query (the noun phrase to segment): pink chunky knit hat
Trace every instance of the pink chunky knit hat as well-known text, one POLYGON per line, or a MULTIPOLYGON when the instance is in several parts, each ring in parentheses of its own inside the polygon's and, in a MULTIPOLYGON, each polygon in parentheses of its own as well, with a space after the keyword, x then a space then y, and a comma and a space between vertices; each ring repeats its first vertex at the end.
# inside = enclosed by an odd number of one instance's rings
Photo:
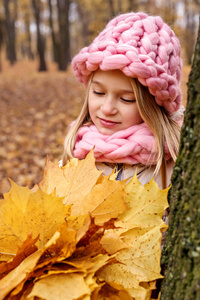
POLYGON ((180 77, 181 77, 182 61, 180 55, 180 44, 171 28, 158 16, 150 16, 141 12, 139 13, 130 13, 119 15, 109 22, 105 28, 94 40, 89 47, 84 48, 72 59, 72 67, 77 80, 87 86, 88 80, 91 73, 99 68, 104 71, 119 69, 126 75, 130 77, 137 78, 141 84, 148 87, 150 93, 155 96, 155 100, 159 105, 164 107, 168 113, 172 114, 179 109, 181 102, 180 77))

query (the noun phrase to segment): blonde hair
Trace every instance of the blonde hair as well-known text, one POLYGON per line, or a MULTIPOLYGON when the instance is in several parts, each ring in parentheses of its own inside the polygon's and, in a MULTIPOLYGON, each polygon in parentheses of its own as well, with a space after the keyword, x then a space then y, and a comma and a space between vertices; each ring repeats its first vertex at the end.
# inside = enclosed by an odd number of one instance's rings
MULTIPOLYGON (((161 168, 163 174, 165 174, 165 159, 164 146, 166 141, 168 148, 173 160, 175 161, 177 156, 179 145, 180 132, 180 128, 175 121, 174 121, 168 116, 163 107, 161 107, 155 102, 154 97, 149 93, 148 88, 140 84, 138 80, 133 78, 129 78, 131 83, 138 107, 141 116, 145 123, 149 126, 153 133, 155 137, 155 146, 158 153, 157 162, 154 174, 158 173, 161 168)), ((89 92, 94 72, 90 77, 87 89, 85 100, 81 111, 78 117, 74 123, 70 128, 64 142, 64 147, 63 164, 64 166, 69 158, 70 160, 73 156, 73 150, 76 139, 77 133, 80 127, 86 124, 92 124, 89 114, 88 105, 89 92)), ((163 182, 167 180, 164 179, 163 182)))
POLYGON ((137 79, 130 78, 130 80, 135 96, 140 114, 142 118, 152 131, 154 135, 155 139, 155 147, 158 154, 156 167, 154 173, 155 176, 161 169, 162 179, 162 184, 163 188, 166 188, 166 168, 165 153, 164 148, 166 143, 172 158, 175 162, 178 152, 179 148, 180 132, 180 128, 176 122, 166 113, 164 108, 158 105, 155 101, 153 95, 151 95, 147 87, 145 87, 139 83, 137 79))
POLYGON ((69 159, 73 158, 73 152, 74 146, 76 139, 77 133, 80 127, 84 125, 82 124, 88 124, 92 123, 89 115, 88 100, 90 87, 91 85, 92 79, 94 75, 94 73, 93 72, 90 76, 86 92, 85 100, 84 101, 83 106, 78 117, 72 125, 71 125, 67 134, 64 141, 64 151, 62 161, 63 165, 65 165, 69 159))

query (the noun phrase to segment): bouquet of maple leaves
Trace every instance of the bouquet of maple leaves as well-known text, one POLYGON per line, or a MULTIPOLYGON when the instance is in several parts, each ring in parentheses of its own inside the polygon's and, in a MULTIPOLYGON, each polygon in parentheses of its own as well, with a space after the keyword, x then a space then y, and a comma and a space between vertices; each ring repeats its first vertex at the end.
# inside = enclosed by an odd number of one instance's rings
POLYGON ((20 187, 11 181, 11 189, 0 202, 0 299, 43 299, 54 300, 61 299, 100 300, 104 299, 143 300, 151 299, 152 290, 156 288, 156 280, 163 277, 160 273, 161 240, 162 233, 168 227, 162 220, 164 210, 168 207, 167 198, 168 189, 160 190, 153 179, 143 187, 139 182, 136 175, 129 181, 117 181, 114 173, 109 176, 105 176, 95 168, 95 161, 92 151, 84 160, 72 159, 63 168, 47 160, 43 180, 31 190, 27 187, 20 187))

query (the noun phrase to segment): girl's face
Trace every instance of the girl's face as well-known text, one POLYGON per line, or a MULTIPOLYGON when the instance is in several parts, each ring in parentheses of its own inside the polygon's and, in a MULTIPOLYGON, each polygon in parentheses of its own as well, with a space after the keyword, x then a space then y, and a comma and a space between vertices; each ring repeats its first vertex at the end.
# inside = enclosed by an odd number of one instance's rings
POLYGON ((99 131, 99 132, 103 134, 110 135, 120 130, 126 129, 131 126, 139 124, 143 122, 142 118, 141 118, 133 91, 129 78, 123 74, 120 70, 104 71, 99 70, 94 73, 89 92, 88 104, 89 108, 89 113, 92 121, 99 131))

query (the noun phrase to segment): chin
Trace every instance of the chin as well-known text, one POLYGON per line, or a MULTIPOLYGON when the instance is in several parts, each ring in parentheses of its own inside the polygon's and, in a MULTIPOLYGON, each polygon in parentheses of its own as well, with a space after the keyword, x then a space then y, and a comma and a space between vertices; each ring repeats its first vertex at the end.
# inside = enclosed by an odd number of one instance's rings
POLYGON ((115 130, 107 128, 98 128, 99 132, 102 134, 107 135, 111 135, 118 131, 119 130, 115 130))

